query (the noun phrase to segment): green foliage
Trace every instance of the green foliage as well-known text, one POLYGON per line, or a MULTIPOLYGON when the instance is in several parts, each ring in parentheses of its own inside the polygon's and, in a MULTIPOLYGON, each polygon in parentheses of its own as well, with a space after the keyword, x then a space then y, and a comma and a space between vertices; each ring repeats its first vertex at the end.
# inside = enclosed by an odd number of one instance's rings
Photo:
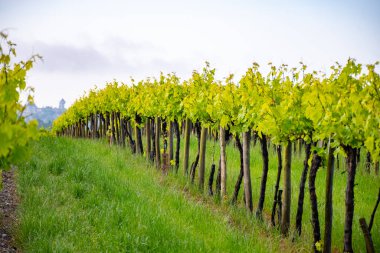
POLYGON ((201 72, 194 71, 190 79, 181 82, 175 74, 165 75, 161 73, 159 79, 147 79, 136 83, 133 79, 131 85, 120 84, 115 81, 107 84, 103 90, 93 89, 88 95, 81 98, 63 115, 54 122, 53 129, 57 133, 83 120, 88 116, 94 113, 120 112, 122 116, 134 123, 137 115, 142 119, 158 117, 172 121, 188 118, 193 122, 199 122, 204 126, 217 129, 221 126, 235 134, 241 133, 250 129, 266 135, 276 144, 285 143, 289 140, 303 139, 307 142, 326 141, 331 137, 336 148, 349 146, 357 148, 363 146, 370 151, 374 160, 379 160, 380 154, 380 79, 374 68, 378 63, 368 65, 366 71, 352 59, 349 59, 344 67, 338 64, 331 67, 331 73, 328 77, 315 71, 307 72, 307 68, 302 62, 298 68, 290 68, 284 64, 278 67, 269 63, 270 71, 266 76, 261 73, 258 64, 254 63, 241 78, 238 85, 234 83, 232 74, 222 82, 215 79, 215 70, 207 63, 201 72))
POLYGON ((218 92, 218 86, 214 78, 215 74, 215 69, 210 69, 210 65, 207 61, 206 64, 201 73, 197 71, 193 71, 192 76, 188 82, 190 87, 189 88, 189 92, 184 99, 184 112, 187 117, 194 122, 200 121, 207 128, 211 123, 211 117, 216 109, 213 105, 215 96, 218 92))
POLYGON ((32 67, 34 63, 39 56, 32 56, 28 61, 13 62, 16 55, 15 44, 8 39, 8 35, 4 32, 0 32, 0 63, 1 67, 0 78, 0 168, 7 168, 25 156, 27 152, 25 148, 29 141, 38 138, 37 121, 31 121, 27 124, 23 115, 25 107, 20 100, 20 94, 24 92, 28 93, 28 103, 33 103, 32 88, 27 87, 25 79, 27 73, 32 67))

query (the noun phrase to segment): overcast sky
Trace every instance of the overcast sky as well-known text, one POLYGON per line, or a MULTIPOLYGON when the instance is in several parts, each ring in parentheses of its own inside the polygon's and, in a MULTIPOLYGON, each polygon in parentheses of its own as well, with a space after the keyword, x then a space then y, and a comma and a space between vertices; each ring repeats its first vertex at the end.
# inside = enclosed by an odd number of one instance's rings
POLYGON ((231 73, 240 76, 255 61, 264 66, 270 61, 279 64, 284 63, 295 65, 301 60, 313 69, 325 71, 336 61, 344 63, 348 57, 352 57, 363 63, 372 63, 380 59, 380 1, 372 0, 319 0, 267 1, 219 0, 212 1, 202 0, 182 1, 178 0, 100 1, 91 0, 85 1, 74 0, 54 1, 0 0, 0 30, 7 29, 11 39, 18 44, 17 49, 20 57, 25 58, 35 53, 43 56, 44 62, 38 62, 28 75, 29 85, 35 87, 35 101, 38 106, 56 106, 62 97, 70 104, 87 90, 96 86, 103 87, 107 81, 117 80, 127 82, 131 76, 137 79, 159 75, 161 70, 165 73, 175 72, 183 79, 189 78, 193 69, 202 69, 206 60, 217 69, 217 78, 222 78, 231 73))

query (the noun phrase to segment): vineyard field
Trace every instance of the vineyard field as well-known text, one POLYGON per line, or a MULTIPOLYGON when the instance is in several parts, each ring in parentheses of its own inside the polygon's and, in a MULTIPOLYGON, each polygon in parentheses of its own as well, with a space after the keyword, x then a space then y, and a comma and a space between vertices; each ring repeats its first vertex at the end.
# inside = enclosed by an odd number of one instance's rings
POLYGON ((74 4, 64 2, 23 4, 6 1, 0 8, 3 24, 0 30, 0 253, 47 252, 255 252, 371 253, 380 252, 380 54, 378 43, 380 1, 243 1, 187 1, 78 1, 74 4), (52 110, 59 99, 59 114, 50 119, 50 126, 41 126, 37 118, 42 109, 52 110))

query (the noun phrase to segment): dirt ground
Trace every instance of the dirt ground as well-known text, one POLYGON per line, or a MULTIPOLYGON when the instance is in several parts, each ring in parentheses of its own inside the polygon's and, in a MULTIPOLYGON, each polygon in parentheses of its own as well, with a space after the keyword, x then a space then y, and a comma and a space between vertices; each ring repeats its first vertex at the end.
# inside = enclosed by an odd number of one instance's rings
POLYGON ((2 181, 3 187, 0 193, 0 252, 9 253, 20 252, 15 246, 14 238, 12 236, 12 229, 15 223, 17 222, 16 217, 16 209, 18 201, 16 190, 14 169, 2 172, 2 181))

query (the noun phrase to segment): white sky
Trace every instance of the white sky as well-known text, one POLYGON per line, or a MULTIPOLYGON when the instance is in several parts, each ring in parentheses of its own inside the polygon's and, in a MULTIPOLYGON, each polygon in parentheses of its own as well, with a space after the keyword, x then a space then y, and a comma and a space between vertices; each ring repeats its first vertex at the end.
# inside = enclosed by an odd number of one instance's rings
POLYGON ((59 99, 64 98, 69 105, 86 91, 95 86, 103 87, 106 81, 118 80, 128 82, 130 76, 140 79, 150 76, 158 76, 160 72, 175 72, 183 79, 189 78, 193 69, 201 69, 207 59, 217 70, 217 77, 222 78, 232 73, 240 77, 254 60, 264 67, 270 61, 277 64, 286 63, 294 66, 301 60, 313 69, 325 71, 336 61, 343 63, 351 56, 362 63, 372 63, 380 59, 380 1, 372 0, 303 0, 283 1, 203 0, 182 1, 178 0, 100 1, 89 0, 83 1, 76 0, 54 1, 0 0, 0 30, 7 29, 11 39, 18 44, 17 50, 20 57, 24 59, 36 52, 44 57, 44 62, 38 62, 28 75, 29 85, 35 87, 35 101, 38 106, 58 106, 59 99))

